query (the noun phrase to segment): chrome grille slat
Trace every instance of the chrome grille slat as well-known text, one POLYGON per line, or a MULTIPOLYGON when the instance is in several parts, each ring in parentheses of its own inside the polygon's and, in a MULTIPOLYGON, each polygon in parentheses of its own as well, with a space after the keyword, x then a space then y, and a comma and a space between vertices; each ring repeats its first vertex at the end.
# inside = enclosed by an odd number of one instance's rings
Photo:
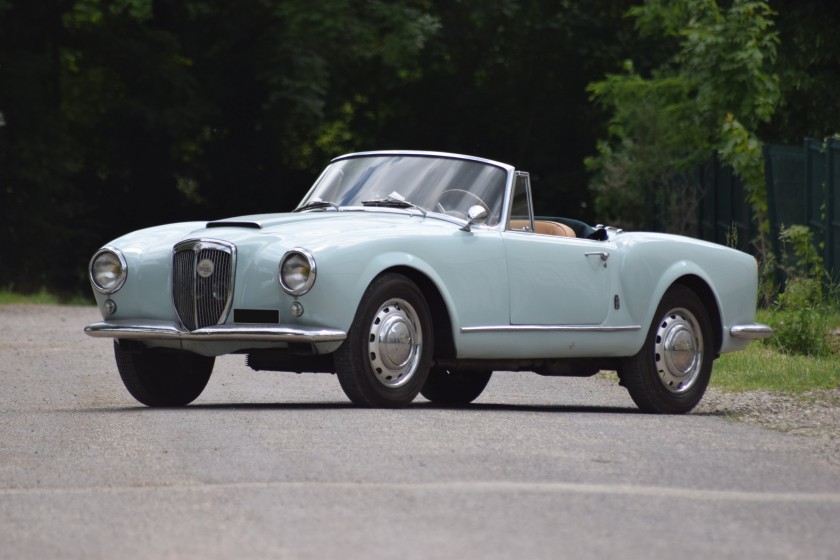
POLYGON ((183 325, 190 330, 195 330, 196 327, 194 297, 194 272, 195 256, 193 251, 189 250, 183 250, 175 253, 174 257, 173 276, 173 297, 177 313, 183 325))
POLYGON ((233 290, 233 277, 235 266, 235 247, 228 243, 215 240, 192 240, 176 244, 173 260, 173 301, 179 318, 184 326, 190 331, 223 323, 229 311, 233 290), (212 265, 212 273, 205 277, 198 274, 198 262, 209 261, 212 265))

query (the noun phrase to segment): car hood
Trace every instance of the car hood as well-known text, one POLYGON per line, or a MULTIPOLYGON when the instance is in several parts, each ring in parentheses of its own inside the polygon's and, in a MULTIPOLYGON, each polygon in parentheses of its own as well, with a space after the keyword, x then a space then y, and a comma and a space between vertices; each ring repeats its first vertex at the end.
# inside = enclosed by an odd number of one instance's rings
POLYGON ((367 211, 313 212, 298 214, 267 214, 246 216, 208 222, 204 228, 190 232, 190 237, 208 237, 219 238, 236 244, 268 237, 274 242, 287 246, 295 246, 303 244, 312 249, 318 249, 320 245, 331 245, 350 242, 356 239, 392 235, 399 231, 417 228, 421 223, 425 223, 424 227, 435 226, 455 229, 456 225, 446 221, 423 217, 412 212, 382 212, 365 210, 367 211))
POLYGON ((173 246, 181 241, 191 239, 215 239, 229 242, 241 247, 273 246, 289 248, 301 246, 314 251, 325 247, 345 246, 363 239, 404 234, 419 227, 425 230, 455 230, 459 227, 456 223, 431 217, 424 217, 414 212, 370 210, 334 212, 330 211, 298 213, 248 215, 207 222, 188 222, 155 227, 133 232, 115 240, 109 244, 131 252, 144 252, 152 250, 171 252, 173 246))

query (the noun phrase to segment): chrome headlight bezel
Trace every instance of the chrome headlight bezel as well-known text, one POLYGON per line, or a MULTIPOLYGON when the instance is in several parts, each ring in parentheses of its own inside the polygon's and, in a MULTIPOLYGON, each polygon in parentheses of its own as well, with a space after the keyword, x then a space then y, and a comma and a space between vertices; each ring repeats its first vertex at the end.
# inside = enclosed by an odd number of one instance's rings
POLYGON ((100 293, 107 295, 113 294, 122 288, 126 280, 127 274, 127 266, 126 261, 122 253, 114 247, 106 246, 97 251, 91 259, 89 265, 89 278, 94 289, 100 293), (104 282, 101 276, 102 272, 97 273, 97 262, 104 258, 112 258, 110 266, 119 267, 112 275, 114 279, 108 282, 104 282))
POLYGON ((315 282, 317 274, 317 267, 313 255, 305 249, 301 248, 293 248, 285 253, 280 261, 278 271, 278 280, 283 290, 289 294, 295 296, 300 296, 305 294, 310 291, 315 282), (296 268, 303 266, 308 270, 303 279, 299 278, 293 278, 294 274, 299 274, 288 267, 293 265, 292 258, 297 262, 296 268))

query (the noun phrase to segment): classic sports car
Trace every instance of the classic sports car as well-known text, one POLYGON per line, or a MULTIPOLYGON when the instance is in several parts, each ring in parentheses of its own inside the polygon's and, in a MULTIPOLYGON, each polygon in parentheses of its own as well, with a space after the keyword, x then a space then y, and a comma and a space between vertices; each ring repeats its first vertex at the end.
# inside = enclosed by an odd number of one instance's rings
POLYGON ((569 219, 534 217, 529 174, 502 163, 474 157, 435 152, 385 151, 345 155, 332 160, 295 211, 152 227, 120 237, 98 251, 90 262, 90 279, 104 320, 85 327, 88 336, 113 338, 117 366, 126 388, 137 400, 149 406, 183 406, 197 398, 208 382, 217 355, 242 353, 253 370, 335 373, 349 400, 362 406, 393 407, 408 405, 418 394, 435 403, 467 404, 480 395, 494 371, 532 371, 542 375, 589 376, 603 369, 615 370, 638 407, 649 412, 684 413, 695 407, 706 390, 715 357, 772 334, 769 327, 754 322, 758 270, 753 257, 726 247, 679 236, 628 232, 569 219))

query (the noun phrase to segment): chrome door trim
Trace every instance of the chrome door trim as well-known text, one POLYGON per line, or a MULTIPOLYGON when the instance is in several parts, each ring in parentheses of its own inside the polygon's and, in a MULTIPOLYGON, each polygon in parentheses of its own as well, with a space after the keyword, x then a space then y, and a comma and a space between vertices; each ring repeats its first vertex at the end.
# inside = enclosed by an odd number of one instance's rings
POLYGON ((639 325, 617 326, 568 325, 500 325, 498 326, 485 326, 463 327, 459 330, 462 334, 479 333, 529 332, 614 332, 637 331, 643 328, 639 325))

